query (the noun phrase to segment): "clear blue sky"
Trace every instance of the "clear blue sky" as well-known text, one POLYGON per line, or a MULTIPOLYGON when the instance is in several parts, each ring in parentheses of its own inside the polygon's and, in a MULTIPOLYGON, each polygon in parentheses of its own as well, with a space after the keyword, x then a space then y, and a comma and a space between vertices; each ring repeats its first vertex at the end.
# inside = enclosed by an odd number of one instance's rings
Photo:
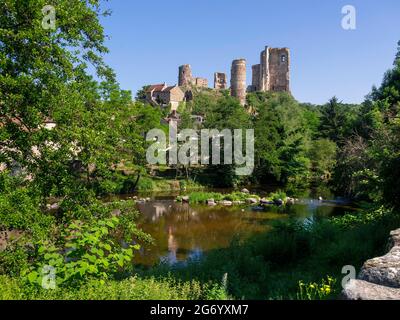
POLYGON ((258 63, 260 51, 267 45, 274 47, 289 47, 291 51, 291 90, 296 99, 302 102, 324 103, 334 95, 345 102, 354 103, 361 102, 374 84, 379 85, 386 70, 392 66, 400 34, 400 0, 211 0, 153 0, 149 1, 123 0, 111 0, 103 6, 113 11, 112 16, 102 19, 106 34, 111 37, 107 42, 110 52, 105 61, 115 70, 122 89, 132 90, 133 94, 144 85, 164 82, 177 84, 178 66, 186 63, 191 64, 194 75, 209 78, 209 86, 213 86, 213 73, 217 71, 226 72, 229 77, 231 61, 236 58, 246 58, 248 66, 247 81, 251 83, 251 65, 258 63), (347 31, 341 28, 342 6, 352 4, 357 10, 357 30, 347 31))

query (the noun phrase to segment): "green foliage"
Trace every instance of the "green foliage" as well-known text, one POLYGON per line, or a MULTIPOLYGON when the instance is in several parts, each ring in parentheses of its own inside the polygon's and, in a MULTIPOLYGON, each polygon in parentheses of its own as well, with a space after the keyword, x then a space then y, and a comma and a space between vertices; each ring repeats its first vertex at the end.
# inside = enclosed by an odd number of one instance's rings
MULTIPOLYGON (((397 53, 393 68, 386 73, 380 87, 374 88, 361 107, 359 111, 352 109, 353 121, 344 121, 341 128, 345 127, 347 132, 338 132, 342 129, 337 129, 333 141, 340 141, 340 146, 338 162, 335 172, 335 181, 338 191, 358 199, 382 202, 389 206, 400 208, 399 196, 400 191, 396 182, 399 178, 399 154, 400 136, 399 132, 400 80, 400 66, 397 53)), ((331 108, 338 108, 338 102, 333 100, 331 108)), ((334 127, 330 126, 331 132, 335 132, 334 127)))
POLYGON ((323 179, 329 179, 334 169, 336 162, 336 154, 337 148, 336 144, 332 141, 328 139, 319 139, 311 142, 311 147, 309 151, 309 157, 311 161, 313 171, 316 177, 323 177, 323 179))
POLYGON ((357 214, 352 213, 348 213, 342 216, 338 217, 332 217, 331 220, 333 224, 342 228, 346 229, 354 227, 359 227, 360 225, 364 225, 369 223, 373 223, 375 221, 381 220, 384 218, 389 218, 392 213, 390 210, 388 210, 382 206, 383 207, 377 208, 373 208, 368 210, 362 211, 357 214))
POLYGON ((283 191, 279 190, 275 192, 274 192, 270 194, 269 193, 268 199, 270 199, 274 201, 281 200, 285 201, 287 197, 286 193, 283 191))
POLYGON ((303 108, 288 94, 255 93, 250 95, 249 98, 251 105, 256 111, 257 115, 254 120, 255 132, 255 140, 256 164, 255 175, 260 182, 265 182, 273 180, 284 183, 293 182, 300 182, 308 179, 309 173, 310 162, 307 156, 307 145, 310 138, 311 130, 307 126, 307 121, 305 117, 303 108))
POLYGON ((342 144, 344 142, 345 138, 352 134, 352 126, 357 115, 357 110, 358 106, 354 105, 344 104, 338 101, 337 97, 333 97, 328 103, 322 106, 320 110, 321 112, 319 132, 321 137, 324 137, 338 144, 342 144))
MULTIPOLYGON (((191 203, 200 203, 204 204, 207 200, 212 199, 216 201, 226 200, 231 201, 243 201, 247 199, 248 198, 254 198, 259 199, 259 195, 250 195, 246 193, 238 192, 234 192, 225 194, 216 192, 206 192, 198 191, 196 192, 192 192, 188 195, 190 204, 191 203)), ((182 196, 178 197, 178 201, 182 201, 182 196)))
POLYGON ((145 192, 169 191, 174 190, 174 191, 185 190, 200 190, 205 187, 197 183, 192 180, 171 180, 163 178, 142 176, 139 181, 137 188, 138 191, 145 192))
POLYGON ((40 211, 39 206, 39 199, 35 193, 28 187, 17 187, 20 179, 11 177, 8 172, 0 173, 0 227, 5 229, 25 231, 36 237, 45 237, 49 232, 55 221, 53 217, 40 211))
POLYGON ((133 257, 133 250, 138 250, 140 245, 130 245, 126 248, 121 247, 116 238, 115 232, 120 224, 120 218, 113 217, 108 219, 96 220, 89 224, 78 221, 73 222, 64 229, 62 234, 62 238, 65 242, 60 245, 39 243, 37 251, 38 256, 36 265, 31 270, 26 272, 26 278, 31 284, 41 285, 43 280, 45 266, 54 267, 57 284, 63 286, 70 285, 79 281, 91 278, 99 278, 103 281, 108 279, 118 271, 122 271, 125 266, 130 264, 133 257))
MULTIPOLYGON (((194 100, 187 104, 184 115, 190 113, 204 116, 204 122, 201 127, 204 129, 215 129, 220 130, 228 129, 232 130, 237 129, 250 129, 253 127, 250 114, 241 106, 237 99, 218 93, 213 94, 207 91, 196 94, 194 100)), ((245 177, 236 175, 235 169, 236 165, 208 165, 202 173, 204 184, 208 185, 212 185, 216 187, 232 187, 237 185, 244 181, 245 177)), ((224 147, 224 142, 221 138, 221 151, 224 147)), ((183 124, 193 127, 187 120, 183 124)), ((245 139, 243 139, 243 147, 245 143, 245 139)))
POLYGON ((210 283, 204 284, 194 280, 184 282, 178 281, 170 277, 156 278, 152 277, 148 278, 142 278, 135 276, 120 281, 108 280, 102 282, 93 278, 79 287, 58 287, 53 290, 46 290, 39 287, 27 287, 20 281, 4 276, 0 276, 0 300, 217 300, 215 299, 225 300, 230 299, 219 285, 210 283))
POLYGON ((18 243, 8 244, 4 250, 0 251, 0 275, 8 275, 14 278, 20 278, 22 270, 26 270, 30 267, 29 263, 30 253, 25 246, 18 243))

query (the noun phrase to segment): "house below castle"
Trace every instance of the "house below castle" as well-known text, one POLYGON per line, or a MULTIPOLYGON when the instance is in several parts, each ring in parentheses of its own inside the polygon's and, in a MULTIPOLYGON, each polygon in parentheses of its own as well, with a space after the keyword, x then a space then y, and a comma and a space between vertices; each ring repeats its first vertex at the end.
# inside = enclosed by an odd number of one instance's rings
POLYGON ((176 85, 172 86, 167 86, 165 82, 161 84, 150 85, 146 91, 146 100, 154 106, 168 107, 169 105, 172 111, 177 110, 179 103, 185 101, 185 94, 180 87, 176 85))

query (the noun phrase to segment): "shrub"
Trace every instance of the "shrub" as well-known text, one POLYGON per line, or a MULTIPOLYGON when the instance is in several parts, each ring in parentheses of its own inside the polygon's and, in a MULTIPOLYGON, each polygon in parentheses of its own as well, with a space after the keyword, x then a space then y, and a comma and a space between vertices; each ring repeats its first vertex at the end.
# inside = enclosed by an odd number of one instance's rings
POLYGON ((21 230, 22 231, 26 231, 36 237, 44 238, 49 232, 49 230, 55 221, 54 217, 39 210, 40 205, 39 200, 30 189, 24 187, 8 189, 4 187, 5 179, 3 176, 3 192, 0 192, 0 228, 21 230))
POLYGON ((62 232, 62 238, 66 240, 62 245, 58 245, 48 243, 39 245, 37 250, 38 260, 34 267, 25 271, 26 280, 33 284, 40 285, 45 281, 46 272, 53 270, 57 285, 68 285, 91 278, 99 278, 103 281, 109 279, 112 275, 118 271, 122 271, 126 264, 130 265, 133 255, 133 250, 138 250, 140 245, 131 245, 123 249, 115 238, 115 233, 120 223, 120 219, 116 217, 106 219, 100 220, 96 220, 91 223, 84 223, 81 221, 75 221, 68 225, 62 232))

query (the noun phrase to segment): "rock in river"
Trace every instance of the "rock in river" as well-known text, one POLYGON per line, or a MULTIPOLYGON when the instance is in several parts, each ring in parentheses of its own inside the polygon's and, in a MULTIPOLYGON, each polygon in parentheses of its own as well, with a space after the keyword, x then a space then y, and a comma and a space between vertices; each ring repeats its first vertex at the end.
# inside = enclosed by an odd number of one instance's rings
POLYGON ((208 199, 206 202, 208 206, 213 206, 217 205, 214 199, 208 199))
POLYGON ((223 200, 218 203, 225 206, 232 206, 232 201, 224 200, 223 200))
POLYGON ((254 198, 247 198, 246 201, 247 203, 254 204, 258 203, 258 199, 254 198))

